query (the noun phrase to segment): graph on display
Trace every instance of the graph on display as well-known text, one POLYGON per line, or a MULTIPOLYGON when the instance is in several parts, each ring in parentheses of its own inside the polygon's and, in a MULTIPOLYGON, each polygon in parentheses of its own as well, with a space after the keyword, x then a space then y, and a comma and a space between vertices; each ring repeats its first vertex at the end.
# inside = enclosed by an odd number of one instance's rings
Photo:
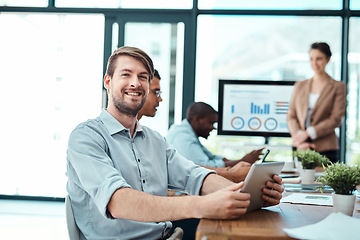
POLYGON ((270 114, 270 104, 263 104, 263 108, 262 108, 258 105, 254 104, 254 102, 251 102, 250 107, 251 110, 251 114, 270 114))
POLYGON ((284 81, 250 81, 228 80, 219 80, 219 109, 218 134, 229 135, 252 135, 275 136, 289 136, 286 119, 294 82, 284 81))
POLYGON ((276 114, 287 114, 288 110, 289 102, 285 102, 277 101, 275 103, 275 110, 276 114))

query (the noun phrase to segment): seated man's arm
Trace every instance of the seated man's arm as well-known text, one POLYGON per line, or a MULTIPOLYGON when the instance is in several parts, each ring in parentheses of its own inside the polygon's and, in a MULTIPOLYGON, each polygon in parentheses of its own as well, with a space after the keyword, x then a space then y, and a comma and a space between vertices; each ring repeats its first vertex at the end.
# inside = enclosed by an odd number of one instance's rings
MULTIPOLYGON (((122 188, 115 191, 110 200, 107 208, 113 218, 123 218, 137 221, 150 222, 171 221, 189 218, 200 218, 227 219, 236 218, 246 213, 246 210, 249 205, 250 194, 246 193, 241 193, 240 190, 243 185, 243 182, 236 184, 222 177, 215 174, 209 174, 204 181, 200 192, 202 196, 187 196, 171 197, 155 196, 136 190, 129 188, 122 188)), ((266 201, 266 206, 275 205, 279 203, 282 196, 283 189, 279 183, 282 179, 278 176, 274 176, 275 183, 267 182, 267 186, 272 190, 265 188, 263 197, 266 201)))
POLYGON ((238 162, 235 166, 231 167, 222 168, 218 168, 202 166, 208 169, 214 170, 218 173, 217 174, 233 182, 237 183, 243 181, 247 175, 250 169, 251 164, 244 162, 238 162))
POLYGON ((230 166, 230 167, 234 166, 240 162, 246 162, 252 164, 259 160, 261 155, 263 154, 262 152, 264 148, 259 149, 255 150, 254 150, 249 153, 247 153, 244 157, 239 160, 229 160, 225 158, 222 160, 225 162, 225 166, 230 166))
POLYGON ((158 196, 152 195, 144 192, 129 188, 123 188, 116 190, 110 199, 107 208, 112 217, 117 218, 121 218, 145 222, 152 222, 171 221, 194 217, 193 208, 188 207, 193 204, 195 196, 170 197, 158 196))
POLYGON ((248 163, 252 164, 259 160, 260 159, 260 155, 264 154, 262 152, 264 148, 259 148, 261 149, 254 150, 244 156, 240 161, 248 162, 248 163))
POLYGON ((239 189, 242 187, 243 183, 235 184, 225 179, 214 174, 209 174, 214 178, 219 180, 217 184, 211 190, 207 188, 207 192, 226 186, 228 186, 205 196, 187 196, 171 197, 155 196, 136 190, 129 188, 124 188, 116 190, 110 200, 107 208, 113 218, 121 218, 145 222, 150 222, 171 221, 189 218, 209 218, 224 219, 235 218, 245 213, 246 209, 249 204, 249 199, 250 195, 246 193, 240 193, 239 189))

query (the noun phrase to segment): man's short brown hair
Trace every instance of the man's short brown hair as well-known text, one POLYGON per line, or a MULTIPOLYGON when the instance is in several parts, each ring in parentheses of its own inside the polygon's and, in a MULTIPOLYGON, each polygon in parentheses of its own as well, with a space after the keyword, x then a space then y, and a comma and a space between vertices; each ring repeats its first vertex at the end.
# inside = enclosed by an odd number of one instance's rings
POLYGON ((123 56, 123 55, 132 57, 142 62, 144 65, 149 74, 149 81, 153 78, 154 74, 154 66, 152 61, 153 60, 149 57, 150 56, 140 49, 135 47, 123 46, 114 51, 110 57, 109 58, 107 66, 106 74, 111 77, 113 77, 114 71, 115 71, 116 61, 119 56, 123 56))

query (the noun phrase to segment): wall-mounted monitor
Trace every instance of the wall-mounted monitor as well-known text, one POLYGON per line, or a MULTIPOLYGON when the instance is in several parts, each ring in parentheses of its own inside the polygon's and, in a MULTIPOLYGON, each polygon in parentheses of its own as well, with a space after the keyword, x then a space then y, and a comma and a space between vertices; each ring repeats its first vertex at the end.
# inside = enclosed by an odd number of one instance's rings
POLYGON ((218 124, 218 135, 244 135, 269 137, 273 136, 280 137, 289 137, 290 133, 287 127, 286 117, 294 83, 294 81, 254 81, 244 80, 219 80, 219 102, 218 111, 219 115, 218 124))

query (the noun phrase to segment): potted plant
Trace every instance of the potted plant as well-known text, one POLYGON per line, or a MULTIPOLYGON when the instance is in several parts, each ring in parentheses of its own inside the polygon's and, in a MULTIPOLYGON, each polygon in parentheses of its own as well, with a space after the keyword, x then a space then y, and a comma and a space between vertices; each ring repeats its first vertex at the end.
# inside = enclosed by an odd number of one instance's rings
POLYGON ((360 166, 349 166, 345 164, 341 163, 334 163, 336 164, 331 164, 324 168, 324 175, 319 177, 318 181, 322 183, 322 187, 319 189, 322 190, 323 185, 328 185, 334 189, 334 193, 332 194, 333 200, 334 212, 341 212, 352 217, 354 208, 356 196, 352 193, 356 190, 356 186, 360 184, 360 166))
POLYGON ((295 151, 294 156, 297 157, 300 167, 299 171, 301 179, 302 184, 310 184, 314 183, 315 175, 315 169, 316 167, 326 165, 330 163, 329 159, 325 156, 313 150, 299 150, 295 151))

